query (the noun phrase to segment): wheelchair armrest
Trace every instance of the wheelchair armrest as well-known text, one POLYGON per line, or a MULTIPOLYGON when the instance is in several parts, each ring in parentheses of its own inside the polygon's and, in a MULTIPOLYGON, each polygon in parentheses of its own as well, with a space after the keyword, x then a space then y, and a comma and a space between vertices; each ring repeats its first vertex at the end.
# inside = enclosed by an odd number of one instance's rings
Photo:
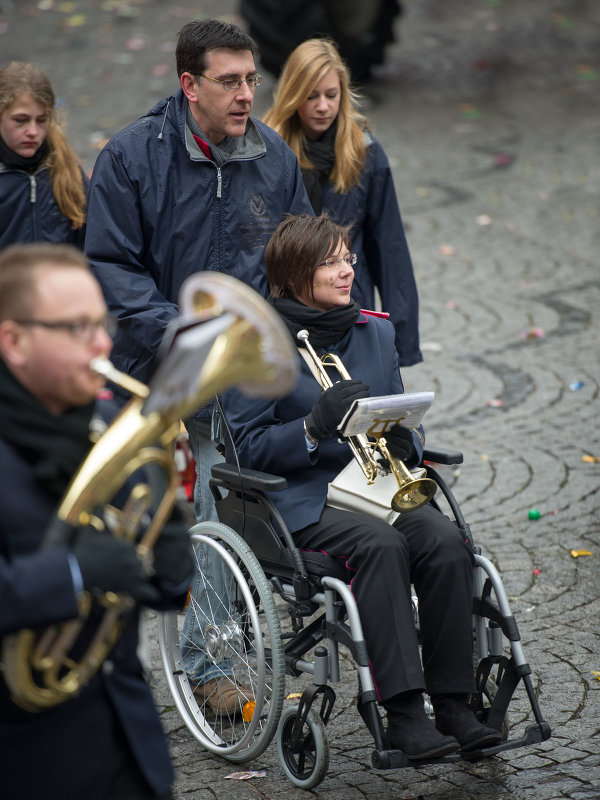
POLYGON ((463 456, 462 452, 456 450, 440 447, 436 447, 426 446, 423 453, 423 461, 427 461, 445 465, 459 464, 463 462, 463 456))
POLYGON ((287 488, 287 480, 283 477, 270 474, 242 467, 238 468, 235 464, 219 463, 212 466, 211 471, 212 476, 219 481, 226 488, 239 491, 243 491, 245 489, 264 492, 276 491, 287 488))

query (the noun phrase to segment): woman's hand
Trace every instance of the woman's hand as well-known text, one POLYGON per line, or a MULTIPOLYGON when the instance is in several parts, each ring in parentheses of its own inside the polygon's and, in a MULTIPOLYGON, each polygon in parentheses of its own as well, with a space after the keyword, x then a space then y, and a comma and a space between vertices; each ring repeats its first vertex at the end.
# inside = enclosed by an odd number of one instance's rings
POLYGON ((324 391, 321 395, 319 400, 305 419, 306 429, 309 435, 316 440, 333 436, 336 432, 339 424, 355 399, 369 397, 369 387, 357 379, 340 381, 324 391))

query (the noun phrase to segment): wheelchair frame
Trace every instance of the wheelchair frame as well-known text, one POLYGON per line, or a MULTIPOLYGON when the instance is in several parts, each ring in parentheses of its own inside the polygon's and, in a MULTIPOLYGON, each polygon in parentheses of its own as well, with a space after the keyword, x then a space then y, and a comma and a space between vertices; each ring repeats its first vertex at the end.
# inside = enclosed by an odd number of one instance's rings
MULTIPOLYGON (((233 714, 214 715, 194 697, 193 686, 182 665, 181 634, 174 611, 159 618, 159 641, 168 684, 184 722, 203 746, 233 762, 246 762, 263 752, 276 734, 278 754, 284 771, 293 784, 306 789, 316 786, 328 772, 329 750, 325 728, 336 700, 331 684, 340 682, 339 645, 347 646, 358 669, 358 710, 373 738, 372 766, 378 770, 480 759, 550 738, 551 732, 540 711, 520 639, 519 631, 498 571, 476 548, 473 593, 473 625, 476 689, 470 704, 481 721, 503 732, 503 740, 495 746, 463 754, 458 753, 431 760, 409 760, 403 752, 388 747, 378 705, 359 613, 351 591, 340 573, 323 574, 323 568, 335 564, 331 558, 320 554, 301 554, 276 507, 265 493, 286 488, 285 478, 221 463, 212 468, 211 486, 221 523, 200 523, 191 530, 196 545, 214 549, 231 572, 228 581, 234 582, 232 612, 223 606, 213 620, 202 620, 204 632, 215 633, 223 645, 216 651, 220 658, 226 653, 235 661, 235 679, 245 684, 251 698, 233 714), (507 710, 517 687, 522 681, 534 719, 517 738, 509 739, 507 710), (285 674, 292 676, 311 675, 313 680, 304 690, 297 705, 287 706, 282 712, 285 689, 285 674), (273 593, 283 599, 291 619, 292 632, 282 633, 273 593), (321 609, 325 610, 307 624, 304 622, 321 609), (510 655, 503 653, 506 638, 510 655), (314 650, 311 661, 304 657, 314 650)), ((471 535, 454 495, 433 464, 454 465, 462 462, 462 453, 453 450, 426 448, 423 463, 448 504, 456 525, 470 541, 471 535)))

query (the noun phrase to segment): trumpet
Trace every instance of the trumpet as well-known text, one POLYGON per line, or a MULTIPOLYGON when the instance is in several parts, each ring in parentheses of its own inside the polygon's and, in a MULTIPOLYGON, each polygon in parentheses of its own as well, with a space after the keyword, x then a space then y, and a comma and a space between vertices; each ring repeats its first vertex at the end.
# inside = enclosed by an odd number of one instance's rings
MULTIPOLYGON (((415 477, 402 461, 392 456, 383 435, 377 436, 373 442, 365 434, 357 434, 344 438, 367 481, 367 485, 372 485, 379 475, 389 474, 384 466, 387 463, 399 487, 392 497, 390 503, 391 508, 398 513, 406 513, 419 508, 431 500, 437 489, 435 481, 426 477, 415 477), (376 457, 378 451, 386 462, 384 463, 376 457)), ((334 383, 325 367, 329 365, 334 366, 343 380, 351 380, 350 375, 337 354, 327 353, 320 358, 310 343, 308 330, 300 330, 297 334, 297 339, 303 343, 316 368, 321 386, 325 389, 330 388, 334 383)))
MULTIPOLYGON (((217 333, 206 336, 207 353, 200 368, 184 384, 148 386, 115 369, 106 359, 94 359, 89 367, 134 395, 96 442, 70 484, 56 512, 59 520, 75 526, 86 525, 137 541, 137 553, 150 571, 153 547, 171 513, 179 483, 172 450, 183 420, 220 392, 235 385, 252 396, 275 397, 292 390, 298 374, 293 342, 278 316, 256 292, 233 277, 220 273, 205 272, 190 276, 182 286, 179 302, 185 322, 208 327, 219 321, 217 333), (110 501, 128 491, 128 497, 115 508, 110 501), (149 402, 159 394, 163 402, 149 402)), ((118 639, 134 602, 127 594, 111 592, 96 596, 86 591, 79 595, 79 617, 41 630, 23 629, 4 637, 1 656, 2 674, 15 704, 35 713, 55 706, 77 695, 96 673, 118 639)), ((59 537, 50 542, 47 537, 42 546, 59 543, 59 537)), ((58 536, 53 528, 49 538, 58 536)), ((169 351, 163 363, 169 364, 169 351)))

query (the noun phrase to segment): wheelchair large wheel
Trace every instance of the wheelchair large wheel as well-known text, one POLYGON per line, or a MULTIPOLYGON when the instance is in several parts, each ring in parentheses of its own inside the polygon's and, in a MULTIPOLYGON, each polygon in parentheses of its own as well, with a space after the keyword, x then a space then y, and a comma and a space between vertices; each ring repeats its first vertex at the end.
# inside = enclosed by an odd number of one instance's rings
POLYGON ((309 710, 305 720, 296 745, 292 747, 289 742, 296 717, 298 705, 286 707, 282 714, 277 732, 277 748, 281 764, 285 773, 291 782, 300 788, 308 790, 319 784, 326 775, 329 764, 329 745, 324 725, 319 715, 313 709, 309 710))
POLYGON ((196 559, 195 591, 191 592, 187 612, 160 613, 158 631, 161 656, 168 685, 179 713, 188 729, 205 748, 233 762, 242 763, 257 757, 266 749, 276 732, 285 693, 285 666, 280 624, 271 588, 255 555, 239 535, 221 523, 206 522, 194 526, 191 530, 196 559), (203 660, 216 675, 208 698, 204 688, 188 676, 184 667, 184 654, 188 665, 203 660), (240 695, 233 710, 221 708, 219 698, 237 690, 240 695), (189 632, 189 624, 195 627, 193 638, 189 632))

